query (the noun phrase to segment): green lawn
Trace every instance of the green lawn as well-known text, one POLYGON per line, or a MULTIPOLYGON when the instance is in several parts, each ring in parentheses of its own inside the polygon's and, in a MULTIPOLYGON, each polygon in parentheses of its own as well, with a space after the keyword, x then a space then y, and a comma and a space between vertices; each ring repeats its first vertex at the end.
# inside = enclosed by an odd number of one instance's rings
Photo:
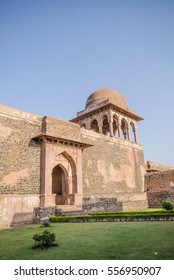
POLYGON ((32 260, 36 259, 51 260, 67 260, 72 259, 76 260, 80 259, 97 260, 108 259, 129 260, 134 259, 159 260, 174 260, 174 222, 164 222, 129 222, 111 223, 107 222, 89 223, 82 223, 52 224, 52 226, 47 228, 36 225, 32 225, 23 227, 4 230, 0 230, 0 259, 16 260, 21 259, 28 259, 32 260), (34 233, 41 233, 46 229, 56 234, 56 240, 60 246, 49 249, 41 250, 33 250, 32 248, 34 241, 32 238, 34 233))

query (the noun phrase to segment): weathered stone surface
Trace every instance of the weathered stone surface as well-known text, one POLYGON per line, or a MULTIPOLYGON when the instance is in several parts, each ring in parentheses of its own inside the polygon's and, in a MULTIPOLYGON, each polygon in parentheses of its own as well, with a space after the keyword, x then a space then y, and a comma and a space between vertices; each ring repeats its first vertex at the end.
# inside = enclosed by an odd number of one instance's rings
POLYGON ((39 194, 40 190, 40 144, 31 140, 32 137, 41 130, 41 118, 37 116, 4 106, 0 106, 0 126, 1 130, 0 139, 0 148, 1 152, 0 163, 0 194, 39 194))
POLYGON ((160 172, 149 173, 145 175, 145 189, 148 191, 152 191, 150 192, 157 191, 164 191, 169 190, 174 191, 174 169, 170 169, 172 170, 168 170, 160 172))
POLYGON ((38 207, 34 208, 33 215, 33 219, 34 223, 40 223, 42 219, 43 220, 45 218, 47 218, 51 216, 55 216, 55 212, 57 208, 54 206, 52 207, 38 207))
POLYGON ((174 190, 162 191, 163 190, 159 191, 151 192, 152 191, 147 192, 148 206, 150 208, 162 208, 162 202, 167 199, 168 200, 170 200, 174 205, 174 190))
MULTIPOLYGON (((87 141, 94 146, 83 151, 83 182, 84 204, 84 208, 89 209, 96 208, 100 211, 119 211, 125 209, 124 205, 130 198, 133 193, 136 201, 136 197, 142 194, 144 190, 144 181, 145 167, 142 146, 138 144, 129 142, 123 139, 113 138, 90 131, 82 130, 82 139, 87 141), (116 201, 120 193, 122 193, 122 205, 116 201), (89 202, 89 201, 97 199, 97 205, 96 207, 89 202)), ((138 202, 133 208, 133 204, 131 205, 131 209, 138 209, 139 206, 142 208, 146 208, 146 196, 142 196, 138 199, 140 202, 138 207, 138 202)))
POLYGON ((18 195, 14 194, 12 195, 7 194, 9 195, 0 195, 0 228, 5 228, 11 226, 21 225, 23 224, 32 223, 33 221, 33 209, 39 205, 39 195, 18 195))

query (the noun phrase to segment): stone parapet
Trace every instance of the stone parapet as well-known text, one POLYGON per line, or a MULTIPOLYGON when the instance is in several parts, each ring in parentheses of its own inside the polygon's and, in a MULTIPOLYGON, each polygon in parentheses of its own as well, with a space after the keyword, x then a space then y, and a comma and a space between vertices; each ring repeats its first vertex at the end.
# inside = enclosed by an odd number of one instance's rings
POLYGON ((47 116, 45 116, 42 121, 42 133, 54 136, 55 137, 59 137, 69 139, 76 141, 81 141, 80 128, 81 127, 77 124, 72 123, 55 118, 47 116))

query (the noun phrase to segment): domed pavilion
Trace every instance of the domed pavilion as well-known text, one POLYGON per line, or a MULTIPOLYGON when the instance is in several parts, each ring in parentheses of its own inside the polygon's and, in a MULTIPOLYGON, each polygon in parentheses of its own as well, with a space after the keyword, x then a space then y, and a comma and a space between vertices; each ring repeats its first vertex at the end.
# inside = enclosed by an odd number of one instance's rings
POLYGON ((71 121, 79 124, 82 128, 106 135, 112 137, 119 137, 130 141, 137 142, 137 127, 136 123, 144 119, 137 115, 136 116, 135 112, 127 107, 126 102, 123 95, 112 89, 105 89, 101 89, 94 92, 89 96, 86 102, 86 105, 84 110, 77 113, 77 117, 72 120, 71 121))

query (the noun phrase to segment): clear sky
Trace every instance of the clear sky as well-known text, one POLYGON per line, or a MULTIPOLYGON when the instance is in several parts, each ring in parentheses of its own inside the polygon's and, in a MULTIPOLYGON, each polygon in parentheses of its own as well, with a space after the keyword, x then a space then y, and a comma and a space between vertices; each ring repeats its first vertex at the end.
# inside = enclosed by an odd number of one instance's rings
POLYGON ((48 115, 68 120, 76 116, 77 112, 82 110, 89 95, 94 91, 101 88, 112 88, 123 94, 129 107, 134 109, 138 115, 146 119, 138 124, 138 131, 139 141, 144 147, 145 160, 157 161, 167 165, 174 165, 174 0, 29 0, 0 0, 0 103, 43 116, 48 115))

